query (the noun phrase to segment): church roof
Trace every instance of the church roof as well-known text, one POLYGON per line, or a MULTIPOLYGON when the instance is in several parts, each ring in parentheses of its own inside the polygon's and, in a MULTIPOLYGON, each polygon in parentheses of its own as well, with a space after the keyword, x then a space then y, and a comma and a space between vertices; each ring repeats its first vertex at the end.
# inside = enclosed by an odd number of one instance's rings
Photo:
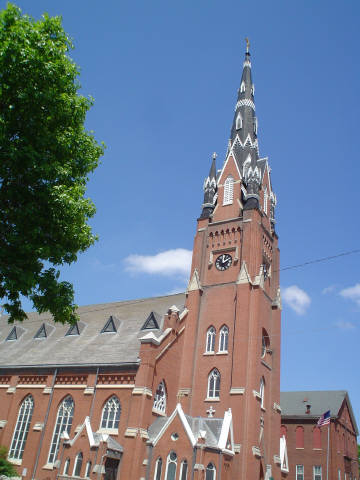
POLYGON ((7 324, 7 316, 0 316, 0 368, 13 367, 56 366, 108 365, 131 364, 137 363, 140 346, 139 338, 145 334, 141 329, 149 315, 153 312, 162 329, 163 317, 171 306, 175 304, 182 311, 185 300, 185 293, 165 296, 79 307, 80 322, 78 322, 78 328, 69 333, 71 328, 68 324, 54 323, 49 314, 28 313, 28 320, 11 325, 7 324), (40 338, 37 334, 44 324, 47 335, 40 338), (16 339, 7 339, 15 326, 17 332, 16 339), (108 324, 110 317, 115 329, 103 328, 108 324))
POLYGON ((280 401, 282 413, 282 417, 295 417, 318 418, 327 411, 330 410, 331 418, 337 418, 344 401, 346 400, 355 430, 358 431, 356 422, 348 394, 344 389, 339 391, 301 391, 281 392, 280 397, 280 401), (306 414, 307 405, 310 405, 310 414, 306 414))

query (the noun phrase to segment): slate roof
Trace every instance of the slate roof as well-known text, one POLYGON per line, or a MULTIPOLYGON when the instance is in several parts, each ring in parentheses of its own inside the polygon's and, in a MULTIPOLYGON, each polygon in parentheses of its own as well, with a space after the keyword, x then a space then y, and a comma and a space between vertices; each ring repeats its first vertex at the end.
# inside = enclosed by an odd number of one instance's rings
POLYGON ((318 418, 329 409, 331 413, 331 418, 337 418, 340 409, 345 399, 346 400, 355 430, 358 432, 357 426, 348 394, 344 389, 339 391, 301 391, 281 392, 280 397, 280 403, 282 411, 282 417, 295 417, 318 418), (306 414, 306 405, 310 405, 310 414, 306 414))
POLYGON ((161 329, 163 316, 174 303, 182 311, 185 300, 185 294, 172 295, 79 307, 78 312, 80 316, 80 335, 66 335, 70 326, 52 322, 50 314, 28 313, 28 319, 21 323, 15 321, 19 334, 17 340, 5 341, 14 326, 7 323, 7 316, 0 316, 0 368, 15 367, 83 365, 117 365, 137 362, 140 345, 139 338, 148 332, 140 329, 149 315, 153 310, 157 319, 161 319, 160 324, 161 329), (111 315, 117 327, 117 333, 100 333, 111 315), (49 333, 46 338, 34 338, 44 322, 49 333))

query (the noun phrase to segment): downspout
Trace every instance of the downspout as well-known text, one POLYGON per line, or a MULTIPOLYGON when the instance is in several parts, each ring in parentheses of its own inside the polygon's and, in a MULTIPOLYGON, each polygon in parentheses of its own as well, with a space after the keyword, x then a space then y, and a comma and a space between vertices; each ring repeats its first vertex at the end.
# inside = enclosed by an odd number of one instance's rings
POLYGON ((54 387, 58 371, 56 367, 54 374, 51 388, 51 392, 49 401, 46 413, 45 415, 44 424, 41 434, 38 450, 36 457, 32 476, 32 480, 34 480, 36 472, 38 465, 41 449, 45 433, 45 431, 47 424, 49 413, 52 401, 54 392, 54 387))
POLYGON ((89 418, 90 422, 92 417, 95 401, 97 385, 99 372, 99 367, 97 367, 95 382, 94 387, 94 392, 90 409, 89 418))
POLYGON ((193 454, 192 465, 191 476, 191 480, 194 480, 194 475, 195 473, 194 468, 195 466, 197 453, 197 449, 196 444, 193 449, 193 454))
POLYGON ((150 480, 150 475, 151 467, 153 452, 153 445, 149 445, 148 463, 147 465, 146 474, 145 480, 150 480))
MULTIPOLYGON (((237 286, 236 288, 235 286, 236 290, 234 301, 235 304, 234 309, 233 333, 232 350, 231 366, 230 385, 230 389, 232 388, 233 384, 233 378, 234 358, 234 354, 235 338, 236 328, 237 306, 237 286)), ((239 258, 240 266, 240 270, 242 266, 243 248, 243 228, 241 228, 240 231, 240 260, 239 258)))

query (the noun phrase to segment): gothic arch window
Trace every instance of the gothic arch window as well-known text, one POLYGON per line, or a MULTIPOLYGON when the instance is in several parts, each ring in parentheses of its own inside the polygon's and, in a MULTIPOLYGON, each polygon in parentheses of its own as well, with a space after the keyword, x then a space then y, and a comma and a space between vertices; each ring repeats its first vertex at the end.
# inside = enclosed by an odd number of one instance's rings
POLYGON ((162 458, 160 457, 159 456, 156 462, 155 467, 154 480, 161 480, 162 468, 162 458))
POLYGON ((261 354, 261 358, 263 358, 266 356, 267 350, 270 346, 270 342, 269 337, 266 330, 264 329, 262 329, 262 337, 261 354))
POLYGON ((220 396, 220 379, 221 379, 219 371, 215 368, 210 372, 208 379, 208 387, 207 398, 219 398, 220 396))
POLYGON ((258 120, 255 116, 253 123, 253 126, 254 134, 257 135, 258 129, 258 120))
POLYGON ((297 426, 295 432, 295 438, 296 448, 304 448, 304 427, 300 426, 297 426))
POLYGON ((206 468, 206 473, 205 480, 216 480, 216 469, 213 463, 209 463, 206 468))
POLYGON ((255 89, 255 85, 253 84, 251 88, 251 93, 254 97, 255 89))
POLYGON ((314 427, 313 432, 313 449, 321 449, 321 431, 319 427, 314 427))
POLYGON ((215 349, 215 343, 216 331, 214 327, 212 326, 207 330, 206 341, 206 352, 209 353, 214 353, 215 349))
POLYGON ((228 205, 233 203, 234 180, 234 179, 230 174, 226 179, 224 185, 224 194, 223 205, 228 205))
POLYGON ((268 214, 268 199, 269 197, 267 187, 264 188, 263 197, 263 210, 266 215, 268 214))
POLYGON ((219 338, 219 352, 227 352, 228 350, 228 344, 229 330, 227 326, 225 325, 220 329, 219 338))
POLYGON ((240 92, 243 93, 245 92, 245 83, 244 80, 241 84, 240 88, 240 92))
POLYGON ((88 461, 86 465, 85 476, 86 478, 90 478, 92 463, 91 461, 88 461))
POLYGON ((74 409, 74 403, 72 398, 69 394, 61 403, 58 409, 56 423, 55 425, 49 453, 48 462, 49 464, 53 464, 56 460, 59 448, 60 437, 63 432, 70 433, 71 428, 73 419, 74 409))
POLYGON ((79 452, 76 457, 75 460, 73 472, 73 476, 80 477, 82 466, 83 459, 83 455, 82 452, 79 452))
POLYGON ((171 451, 168 456, 167 459, 166 472, 165 476, 165 480, 175 480, 176 475, 177 463, 177 454, 173 451, 171 451))
POLYGON ((67 458, 65 461, 63 471, 63 475, 68 475, 69 471, 70 462, 70 458, 67 458))
POLYGON ((236 130, 238 130, 242 128, 242 117, 240 112, 238 112, 238 114, 236 118, 236 130))
POLYGON ((28 395, 23 401, 20 406, 19 410, 16 424, 12 440, 9 454, 9 458, 18 460, 22 459, 23 454, 27 437, 32 416, 34 407, 34 401, 32 396, 28 395))
POLYGON ((179 480, 187 480, 188 467, 188 463, 186 459, 181 462, 181 468, 180 473, 179 480))
POLYGON ((260 380, 260 387, 259 391, 261 404, 261 408, 264 408, 265 392, 265 381, 263 377, 260 380))
POLYGON ((102 411, 101 428, 108 429, 118 429, 119 422, 121 413, 121 406, 120 402, 117 397, 114 395, 112 395, 105 404, 102 411))
POLYGON ((153 410, 154 410, 158 412, 165 413, 166 411, 166 399, 167 401, 166 394, 166 389, 164 380, 162 380, 158 386, 154 397, 153 410))

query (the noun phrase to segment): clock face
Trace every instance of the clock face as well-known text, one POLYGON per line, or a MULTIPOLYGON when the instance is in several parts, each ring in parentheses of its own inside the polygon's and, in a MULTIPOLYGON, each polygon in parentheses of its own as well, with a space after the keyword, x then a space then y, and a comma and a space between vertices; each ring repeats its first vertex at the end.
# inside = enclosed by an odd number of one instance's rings
POLYGON ((221 254, 216 260, 215 264, 217 269, 221 271, 223 271, 227 269, 231 266, 232 262, 232 258, 231 255, 227 254, 221 254))

